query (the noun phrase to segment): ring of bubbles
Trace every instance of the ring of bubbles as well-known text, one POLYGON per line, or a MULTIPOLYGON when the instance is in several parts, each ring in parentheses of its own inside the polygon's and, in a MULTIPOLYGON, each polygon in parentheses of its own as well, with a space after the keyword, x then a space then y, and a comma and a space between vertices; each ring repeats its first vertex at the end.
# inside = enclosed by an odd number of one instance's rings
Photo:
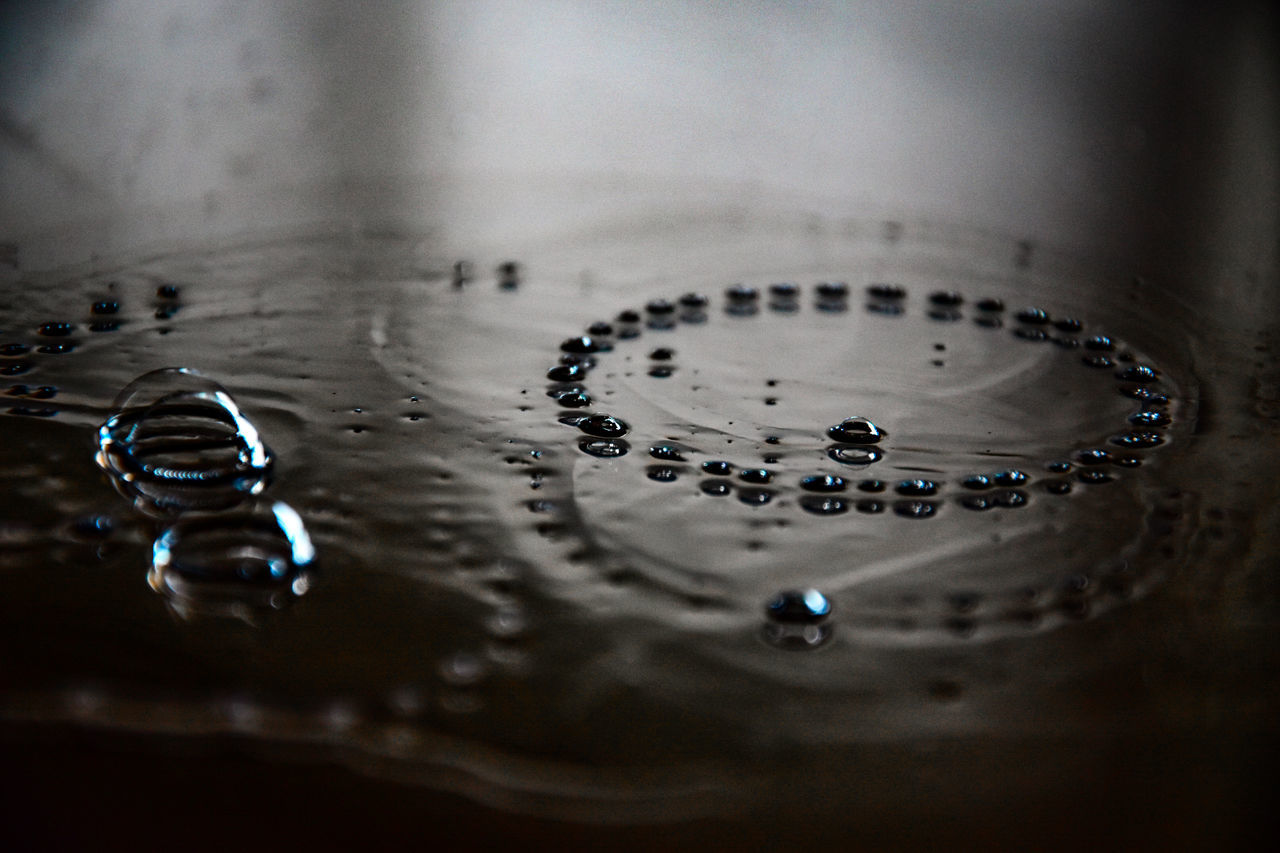
MULTIPOLYGON (((796 284, 729 287, 719 304, 701 293, 649 300, 641 310, 625 310, 560 343, 558 360, 546 370, 546 394, 578 457, 570 501, 604 551, 647 564, 639 573, 693 597, 735 585, 744 560, 698 547, 709 538, 681 531, 685 525, 710 529, 738 519, 749 528, 785 527, 796 514, 845 527, 820 533, 826 548, 790 539, 772 576, 783 589, 767 598, 764 634, 779 645, 809 648, 827 641, 831 602, 816 588, 831 576, 850 577, 833 564, 858 553, 865 526, 848 519, 896 518, 918 523, 950 516, 953 530, 964 530, 966 516, 1029 514, 1075 493, 1095 502, 1100 489, 1134 475, 1175 433, 1176 387, 1166 373, 1123 341, 1074 317, 1030 307, 1010 312, 999 299, 941 290, 926 294, 922 313, 932 338, 943 339, 950 328, 967 330, 950 338, 981 351, 972 364, 978 391, 946 406, 946 381, 903 387, 908 404, 878 412, 875 387, 847 390, 840 358, 875 376, 876 364, 855 364, 867 353, 856 342, 873 338, 885 352, 900 353, 913 336, 893 329, 913 310, 907 289, 895 284, 867 285, 860 313, 850 310, 854 295, 844 282, 821 282, 808 293, 796 284), (770 333, 803 309, 806 296, 824 328, 807 337, 842 341, 839 317, 861 317, 840 353, 770 373, 769 358, 761 358, 761 407, 749 409, 740 385, 715 372, 716 360, 733 361, 735 353, 712 353, 697 344, 711 322, 739 323, 740 362, 756 351, 768 355, 770 333), (977 398, 1034 411, 1056 396, 1070 398, 1074 419, 1093 432, 1067 431, 1053 447, 1008 446, 993 428, 981 450, 951 448, 938 426, 957 422, 973 436, 981 433, 992 406, 965 414, 963 400, 977 398), (1017 399, 999 401, 1003 381, 1027 382, 1020 357, 1053 374, 1017 399), (804 369, 835 374, 794 391, 805 403, 790 421, 774 416, 804 369), (943 401, 938 418, 919 417, 911 399, 943 401), (646 509, 650 530, 628 522, 627 502, 646 509), (1011 368, 1002 376, 996 355, 1008 351, 1011 368), (703 503, 690 502, 690 480, 703 503)), ((1069 567, 1057 571, 1049 595, 1020 581, 1011 585, 1001 610, 1038 623, 1047 609, 1078 618, 1098 609, 1107 590, 1124 599, 1150 578, 1137 576, 1136 562, 1118 555, 1100 572, 1069 567)), ((892 528, 893 545, 881 539, 866 550, 884 567, 895 563, 890 557, 928 550, 930 535, 892 528)), ((955 633, 969 633, 981 595, 959 586, 942 592, 955 633)), ((944 359, 962 355, 938 340, 917 369, 943 375, 944 359)), ((854 585, 898 570, 863 568, 854 585)), ((555 501, 533 501, 535 511, 556 513, 555 501)), ((1147 548, 1152 537, 1139 530, 1134 548, 1147 548)), ((880 607, 882 617, 892 622, 894 607, 880 607)), ((895 377, 910 372, 895 364, 895 377)))

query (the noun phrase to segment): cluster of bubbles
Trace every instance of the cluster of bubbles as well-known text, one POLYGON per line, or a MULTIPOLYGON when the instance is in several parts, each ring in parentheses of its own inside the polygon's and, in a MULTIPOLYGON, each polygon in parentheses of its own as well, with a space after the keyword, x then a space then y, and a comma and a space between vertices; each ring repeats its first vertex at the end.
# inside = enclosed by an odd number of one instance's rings
MULTIPOLYGON (((974 324, 993 331, 1011 326, 1014 338, 1029 343, 1050 343, 1065 351, 1075 351, 1086 368, 1112 371, 1118 392, 1138 403, 1140 409, 1129 415, 1125 428, 1108 438, 1109 447, 1076 450, 1072 460, 1055 459, 1044 462, 1045 474, 1034 483, 1047 495, 1067 495, 1075 483, 1098 485, 1115 480, 1115 469, 1141 466, 1142 452, 1164 445, 1171 420, 1168 395, 1160 390, 1161 373, 1144 363, 1106 334, 1085 335, 1083 322, 1071 316, 1054 317, 1041 308, 1027 307, 1008 315, 1002 300, 989 297, 972 302, 974 324)), ((611 460, 630 453, 630 425, 618 415, 597 410, 587 382, 591 373, 618 346, 641 337, 645 330, 672 330, 679 322, 693 327, 706 322, 712 299, 690 292, 674 300, 652 299, 640 310, 623 310, 611 321, 593 322, 582 334, 562 341, 558 361, 546 371, 547 394, 560 409, 559 421, 586 435, 577 444, 582 453, 611 460)), ((849 480, 839 475, 816 471, 799 479, 796 505, 811 515, 836 517, 853 510, 862 515, 892 514, 905 519, 930 519, 939 515, 947 483, 928 479, 909 479, 893 482, 874 479, 849 480), (851 484, 862 496, 845 497, 851 484)), ((734 496, 750 508, 769 505, 778 494, 778 471, 713 458, 691 466, 692 449, 665 442, 649 445, 649 455, 658 461, 645 469, 647 478, 657 483, 674 483, 691 470, 699 477, 699 492, 710 497, 734 496)), ((831 607, 817 590, 781 593, 766 609, 770 619, 765 635, 778 646, 808 648, 821 644, 831 633, 825 622, 831 607)), ((954 503, 968 511, 1021 508, 1030 504, 1033 478, 1024 471, 1011 469, 997 472, 975 472, 960 479, 954 503)), ((825 429, 827 459, 845 466, 864 468, 884 459, 888 431, 864 416, 851 416, 825 429)), ((731 317, 758 314, 762 301, 772 312, 797 312, 803 290, 793 283, 774 283, 764 291, 740 283, 725 290, 722 310, 731 317)), ((898 284, 873 283, 865 289, 867 313, 890 317, 904 314, 908 289, 898 284)), ((931 321, 950 324, 963 320, 970 305, 961 293, 944 289, 927 294, 926 314, 931 321)), ((812 288, 814 309, 836 314, 848 310, 850 288, 844 282, 820 282, 812 288)), ((676 350, 666 345, 649 351, 647 375, 662 380, 679 370, 676 350)))
POLYGON ((190 368, 165 368, 141 375, 120 392, 106 421, 98 428, 96 463, 139 513, 166 524, 154 542, 149 584, 182 613, 199 612, 248 616, 262 608, 278 609, 310 588, 315 552, 301 518, 285 503, 261 498, 270 483, 274 457, 255 427, 221 385, 190 368))

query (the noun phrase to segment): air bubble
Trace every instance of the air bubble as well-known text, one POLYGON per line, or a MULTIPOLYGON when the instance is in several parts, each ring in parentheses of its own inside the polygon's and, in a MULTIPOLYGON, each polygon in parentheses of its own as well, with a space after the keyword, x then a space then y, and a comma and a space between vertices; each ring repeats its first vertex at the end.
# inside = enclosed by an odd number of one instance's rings
POLYGON ((1117 446, 1128 449, 1145 449, 1154 447, 1163 443, 1164 439, 1159 433, 1144 431, 1132 431, 1111 437, 1110 442, 1117 446))
POLYGON ((267 486, 273 457, 256 430, 221 385, 188 368, 167 368, 145 374, 124 388, 113 405, 113 414, 98 428, 98 463, 121 492, 134 500, 140 509, 160 514, 197 509, 225 509, 261 492, 267 486))
POLYGON ((246 609, 278 609, 309 591, 312 581, 316 553, 300 516, 283 502, 269 502, 229 513, 190 515, 182 518, 163 532, 153 545, 148 584, 164 595, 182 612, 193 611, 224 615, 239 615, 246 609))
POLYGON ((1137 364, 1130 366, 1120 371, 1116 374, 1118 379, 1123 381, 1144 384, 1151 383, 1159 380, 1158 372, 1150 366, 1137 364))
POLYGON ((912 479, 899 482, 895 487, 895 491, 899 494, 904 496, 919 497, 930 496, 936 494, 938 490, 938 486, 935 482, 924 479, 912 479))
POLYGON ((1172 418, 1166 412, 1153 410, 1144 410, 1130 415, 1127 420, 1136 426, 1155 427, 1155 428, 1166 427, 1172 422, 1172 418))
POLYGON ((827 493, 844 491, 847 485, 845 480, 838 476, 821 474, 808 476, 802 479, 800 483, 801 488, 807 491, 827 493))
POLYGON ((905 288, 900 285, 885 283, 873 283, 867 287, 866 291, 868 295, 876 299, 897 300, 903 299, 906 294, 905 288))
POLYGON ((830 601, 816 589, 785 590, 773 597, 765 606, 766 623, 764 633, 767 640, 778 647, 803 650, 817 647, 830 638, 831 630, 828 621, 832 608, 830 601))
POLYGON ((848 444, 877 444, 888 434, 865 417, 850 417, 831 427, 827 431, 827 435, 835 441, 848 444))
POLYGON ((546 374, 546 378, 554 382, 573 382, 582 380, 587 376, 588 370, 583 364, 557 364, 548 370, 546 374))
POLYGON ((619 438, 629 433, 629 426, 623 421, 607 414, 596 414, 581 419, 576 425, 583 432, 589 435, 602 438, 619 438))
POLYGON ((566 339, 561 343, 560 348, 564 353, 588 354, 608 351, 609 346, 605 343, 587 335, 566 339))

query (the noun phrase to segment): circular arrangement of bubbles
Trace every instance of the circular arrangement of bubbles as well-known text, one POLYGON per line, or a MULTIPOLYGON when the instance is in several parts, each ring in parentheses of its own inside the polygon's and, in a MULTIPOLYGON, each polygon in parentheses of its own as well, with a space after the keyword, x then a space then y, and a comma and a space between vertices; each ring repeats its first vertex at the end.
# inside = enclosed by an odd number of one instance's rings
POLYGON ((208 613, 251 619, 254 612, 280 608, 309 589, 315 553, 301 517, 286 503, 260 498, 270 483, 273 455, 250 420, 242 413, 225 387, 189 368, 164 368, 139 376, 119 393, 105 422, 98 428, 96 461, 119 493, 131 500, 139 513, 168 522, 153 544, 149 583, 179 614, 208 613))
MULTIPOLYGON (((600 404, 617 390, 596 390, 642 371, 654 384, 650 396, 662 396, 660 382, 703 367, 696 359, 686 365, 668 333, 683 329, 685 339, 707 325, 714 300, 700 293, 647 301, 642 310, 624 310, 611 320, 597 322, 559 344, 559 360, 545 371, 546 389, 560 424, 577 431, 576 450, 586 457, 608 461, 645 453, 644 477, 660 485, 694 481, 700 494, 711 500, 737 500, 748 512, 781 502, 814 517, 893 517, 924 521, 941 516, 949 505, 971 514, 1023 510, 1035 502, 1037 492, 1049 500, 1110 484, 1144 463, 1147 454, 1166 446, 1174 420, 1171 388, 1162 370, 1138 356, 1122 341, 1070 316, 1058 316, 1033 306, 1010 312, 999 298, 969 299, 956 291, 940 290, 927 294, 926 319, 942 326, 970 321, 980 335, 1005 335, 1026 346, 1050 347, 1102 381, 1098 387, 1132 400, 1134 405, 1101 442, 1062 448, 1028 465, 1020 454, 995 447, 983 455, 1019 458, 1017 464, 956 472, 938 468, 908 468, 928 475, 873 476, 896 451, 887 439, 916 425, 885 421, 864 395, 837 419, 785 430, 760 426, 765 454, 748 460, 708 448, 719 429, 703 420, 680 423, 670 417, 640 436, 629 412, 600 404), (660 346, 630 354, 650 333, 662 338, 660 346), (820 451, 823 463, 798 471, 793 458, 815 459, 820 451), (678 440, 671 432, 700 436, 700 440, 678 440), (604 384, 592 380, 596 373, 605 373, 604 384)), ((830 635, 831 601, 817 589, 800 587, 780 592, 765 605, 765 635, 779 646, 807 648, 822 644, 830 635)), ((721 309, 727 318, 749 318, 766 311, 783 316, 799 311, 806 294, 797 284, 779 283, 764 289, 738 284, 724 291, 721 309)), ((887 321, 907 315, 909 302, 905 286, 874 283, 865 289, 864 313, 887 321)), ((811 290, 813 310, 829 316, 847 313, 853 293, 844 282, 822 282, 811 290)), ((1098 593, 1074 573, 1063 583, 1076 589, 1063 594, 1073 602, 1098 593)), ((973 611, 975 596, 960 592, 950 597, 960 615, 973 611)), ((611 467, 615 480, 638 472, 611 467)), ((913 448, 916 453, 946 453, 946 448, 913 448)), ((538 511, 554 511, 554 503, 541 500, 538 511)), ((778 398, 770 396, 760 402, 775 407, 778 398)))

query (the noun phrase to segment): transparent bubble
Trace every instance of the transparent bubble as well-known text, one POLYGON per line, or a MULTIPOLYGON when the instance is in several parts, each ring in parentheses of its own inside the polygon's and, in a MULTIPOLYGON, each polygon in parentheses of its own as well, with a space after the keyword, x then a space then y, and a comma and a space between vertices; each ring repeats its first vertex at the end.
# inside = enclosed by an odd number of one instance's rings
POLYGON ((128 385, 115 400, 112 415, 98 428, 97 464, 111 477, 113 484, 143 512, 162 516, 184 511, 228 508, 262 492, 268 483, 273 460, 271 453, 252 424, 221 385, 189 368, 166 368, 145 374, 128 385))
POLYGON ((179 612, 239 616, 256 611, 280 609, 309 590, 312 584, 316 552, 301 518, 289 505, 278 502, 261 502, 228 512, 187 514, 165 530, 154 542, 148 584, 156 591, 166 596, 179 612))

